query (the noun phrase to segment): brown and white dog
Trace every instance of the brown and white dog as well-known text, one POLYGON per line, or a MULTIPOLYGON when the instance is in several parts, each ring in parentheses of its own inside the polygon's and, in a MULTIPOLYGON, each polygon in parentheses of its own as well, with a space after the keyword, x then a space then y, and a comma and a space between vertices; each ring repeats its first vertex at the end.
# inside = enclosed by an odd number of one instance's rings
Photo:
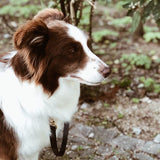
POLYGON ((64 21, 63 14, 57 10, 53 9, 45 9, 40 12, 32 19, 19 28, 14 35, 14 43, 16 51, 4 56, 1 56, 0 61, 0 141, 0 160, 37 160, 40 151, 46 146, 50 144, 49 136, 50 136, 49 118, 52 117, 55 121, 59 130, 64 122, 70 121, 77 108, 78 101, 80 93, 80 83, 91 85, 98 85, 107 77, 110 71, 107 65, 91 52, 87 45, 87 38, 81 30, 74 26, 64 21))

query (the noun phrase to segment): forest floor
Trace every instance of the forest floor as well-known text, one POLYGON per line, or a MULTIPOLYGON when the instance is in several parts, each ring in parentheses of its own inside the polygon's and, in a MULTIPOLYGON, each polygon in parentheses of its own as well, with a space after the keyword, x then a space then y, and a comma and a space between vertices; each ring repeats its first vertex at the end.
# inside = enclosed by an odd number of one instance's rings
MULTIPOLYGON (((81 98, 80 99, 79 108, 73 119, 70 129, 69 138, 66 152, 63 158, 56 158, 52 152, 51 148, 45 148, 40 157, 40 160, 50 160, 54 159, 61 160, 85 160, 89 159, 100 160, 106 159, 111 160, 156 160, 160 159, 160 95, 159 87, 160 83, 160 48, 159 41, 155 37, 151 37, 151 41, 147 42, 145 38, 141 37, 135 38, 129 30, 131 25, 129 19, 125 23, 122 19, 126 13, 125 11, 112 5, 107 7, 98 4, 95 13, 93 21, 93 32, 106 30, 115 32, 111 35, 105 34, 92 46, 99 57, 111 66, 112 70, 111 76, 101 86, 95 87, 82 86, 81 98), (146 55, 148 57, 143 57, 142 55, 146 55), (115 21, 115 19, 120 21, 115 21)), ((11 36, 8 32, 1 29, 0 32, 0 53, 13 50, 11 36)), ((145 35, 149 32, 159 32, 153 20, 147 20, 146 27, 145 35)))

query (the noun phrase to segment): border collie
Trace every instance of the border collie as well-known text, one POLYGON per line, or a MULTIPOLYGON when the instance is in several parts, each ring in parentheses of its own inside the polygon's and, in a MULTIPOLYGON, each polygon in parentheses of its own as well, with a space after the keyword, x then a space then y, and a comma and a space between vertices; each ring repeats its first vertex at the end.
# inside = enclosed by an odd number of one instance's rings
POLYGON ((40 152, 45 146, 49 146, 50 142, 50 135, 49 118, 52 117, 55 121, 58 127, 58 132, 64 122, 69 122, 77 109, 77 106, 80 93, 80 83, 90 85, 98 85, 109 75, 110 71, 109 67, 95 55, 92 52, 87 45, 87 36, 78 28, 66 22, 61 12, 55 9, 44 9, 37 14, 32 20, 28 21, 15 32, 13 40, 16 51, 0 57, 0 160, 37 160, 40 152))

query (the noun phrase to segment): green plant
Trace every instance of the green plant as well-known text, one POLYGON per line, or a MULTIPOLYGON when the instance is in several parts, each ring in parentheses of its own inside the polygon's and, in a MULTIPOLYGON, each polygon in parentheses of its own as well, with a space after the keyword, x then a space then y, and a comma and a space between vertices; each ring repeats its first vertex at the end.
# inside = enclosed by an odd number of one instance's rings
POLYGON ((119 35, 119 33, 115 31, 107 29, 103 29, 105 30, 97 31, 92 33, 93 39, 96 43, 97 42, 101 41, 104 36, 113 36, 118 37, 119 35))
POLYGON ((120 119, 124 117, 124 114, 120 113, 119 112, 118 117, 120 119))
POLYGON ((149 56, 141 54, 131 53, 133 54, 124 54, 122 55, 120 60, 121 60, 123 66, 121 66, 128 69, 129 71, 133 65, 137 66, 138 67, 144 67, 146 69, 150 69, 152 62, 151 58, 149 56), (128 67, 130 68, 127 68, 128 67))
POLYGON ((159 28, 157 27, 152 26, 152 27, 144 25, 144 27, 143 25, 144 31, 145 33, 152 32, 158 32, 159 30, 159 28))
POLYGON ((120 80, 119 80, 115 78, 113 78, 111 82, 113 85, 119 85, 120 84, 120 80))
POLYGON ((143 83, 145 88, 149 91, 154 91, 156 93, 160 93, 160 84, 156 83, 156 81, 154 79, 150 78, 141 77, 139 78, 140 82, 142 82, 143 83))
POLYGON ((126 88, 129 87, 132 81, 131 80, 129 77, 125 77, 120 80, 113 78, 115 79, 112 79, 111 83, 114 85, 116 85, 122 88, 126 88))
POLYGON ((6 5, 2 7, 1 7, 0 11, 0 15, 4 15, 2 16, 7 15, 17 17, 22 17, 27 18, 32 15, 36 13, 38 11, 44 7, 44 5, 42 8, 42 5, 34 4, 34 1, 32 4, 28 2, 30 1, 28 0, 11 0, 8 2, 10 3, 6 5))
POLYGON ((84 26, 82 27, 87 26, 89 25, 89 20, 90 10, 90 6, 89 5, 85 3, 84 8, 83 6, 83 11, 82 18, 80 20, 80 26, 84 26))
POLYGON ((132 31, 135 32, 138 27, 140 23, 144 23, 147 18, 151 15, 153 15, 153 16, 155 20, 158 25, 160 24, 160 11, 159 13, 160 7, 160 1, 158 0, 122 0, 123 4, 123 7, 128 9, 128 15, 133 17, 132 26, 132 31))
POLYGON ((159 64, 160 64, 160 58, 158 58, 158 60, 157 58, 155 62, 159 64))
POLYGON ((126 17, 114 19, 112 19, 110 23, 112 24, 110 25, 114 25, 116 27, 125 27, 127 25, 131 24, 132 20, 132 18, 128 16, 126 16, 126 17))
POLYGON ((104 107, 107 108, 111 106, 107 103, 104 103, 104 107))
POLYGON ((78 146, 77 150, 78 152, 84 149, 83 146, 78 146))
POLYGON ((144 36, 143 36, 146 42, 152 42, 150 41, 156 42, 158 38, 159 41, 160 39, 160 32, 147 32, 149 33, 145 33, 144 36))
POLYGON ((120 81, 119 86, 122 88, 128 88, 126 87, 130 86, 131 82, 132 82, 130 78, 126 77, 125 77, 120 81))
POLYGON ((141 101, 137 98, 132 98, 132 102, 135 103, 139 103, 141 101))

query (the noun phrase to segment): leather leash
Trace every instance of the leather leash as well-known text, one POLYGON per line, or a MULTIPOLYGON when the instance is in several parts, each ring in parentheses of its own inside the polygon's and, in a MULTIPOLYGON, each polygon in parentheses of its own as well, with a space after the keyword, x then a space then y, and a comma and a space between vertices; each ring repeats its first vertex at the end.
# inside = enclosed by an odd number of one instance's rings
POLYGON ((52 121, 51 119, 50 124, 51 133, 50 140, 51 146, 53 151, 56 156, 63 156, 65 152, 68 138, 69 127, 69 123, 67 122, 64 123, 63 133, 63 137, 61 147, 59 151, 58 149, 57 142, 56 131, 57 127, 53 119, 52 121))

